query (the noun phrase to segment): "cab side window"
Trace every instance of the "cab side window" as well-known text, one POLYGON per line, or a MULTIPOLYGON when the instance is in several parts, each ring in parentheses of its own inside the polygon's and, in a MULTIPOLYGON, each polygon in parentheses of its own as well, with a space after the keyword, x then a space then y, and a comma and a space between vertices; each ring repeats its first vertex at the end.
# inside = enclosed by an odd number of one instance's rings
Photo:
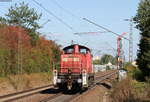
POLYGON ((87 49, 83 48, 80 48, 80 53, 85 54, 87 53, 87 49))
POLYGON ((67 50, 66 48, 64 52, 67 54, 75 52, 74 51, 74 49, 72 48, 68 48, 67 50))

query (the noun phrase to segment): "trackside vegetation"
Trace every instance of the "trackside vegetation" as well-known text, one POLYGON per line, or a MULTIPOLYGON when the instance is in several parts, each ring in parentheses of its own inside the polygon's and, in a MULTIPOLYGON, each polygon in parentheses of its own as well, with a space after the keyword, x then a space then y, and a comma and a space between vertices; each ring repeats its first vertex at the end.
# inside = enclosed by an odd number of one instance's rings
POLYGON ((14 75, 26 73, 28 74, 42 72, 51 72, 52 70, 52 66, 53 64, 58 62, 59 61, 60 51, 60 45, 56 44, 55 41, 49 40, 48 40, 42 36, 41 36, 40 32, 36 31, 41 27, 38 23, 39 19, 41 18, 41 14, 36 12, 33 8, 29 8, 28 4, 23 3, 18 4, 14 4, 16 5, 10 7, 7 14, 5 14, 5 17, 0 17, 0 77, 3 76, 14 75))
POLYGON ((125 66, 129 73, 128 74, 128 78, 124 80, 123 79, 120 83, 116 83, 114 86, 114 88, 111 94, 112 102, 150 102, 150 0, 140 0, 139 6, 138 7, 136 16, 134 18, 135 23, 137 24, 136 27, 140 32, 140 38, 139 49, 137 54, 137 58, 136 63, 137 61, 137 67, 133 66, 131 63, 127 63, 126 66, 125 66))
POLYGON ((145 80, 150 77, 150 0, 141 0, 141 3, 140 1, 139 5, 136 16, 135 15, 134 20, 137 25, 138 26, 136 26, 138 30, 139 28, 140 33, 140 37, 141 37, 139 45, 139 50, 137 55, 138 59, 137 57, 137 62, 138 66, 142 73, 145 80))
POLYGON ((36 43, 37 43, 36 46, 33 46, 30 41, 31 39, 31 38, 28 34, 28 33, 25 29, 13 26, 6 26, 6 25, 0 27, 0 76, 6 76, 12 74, 16 75, 17 74, 22 73, 26 73, 31 74, 29 73, 44 72, 50 72, 52 69, 52 64, 59 61, 59 56, 60 52, 59 45, 57 45, 54 41, 48 40, 47 41, 44 37, 40 36, 36 43), (19 41, 20 39, 20 43, 18 43, 19 41))

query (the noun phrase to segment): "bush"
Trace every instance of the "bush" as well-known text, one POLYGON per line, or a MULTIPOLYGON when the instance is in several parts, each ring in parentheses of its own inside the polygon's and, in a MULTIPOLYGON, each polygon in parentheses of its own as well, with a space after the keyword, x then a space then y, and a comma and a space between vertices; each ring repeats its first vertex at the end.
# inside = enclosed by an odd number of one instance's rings
POLYGON ((127 71, 130 72, 136 69, 136 67, 131 64, 133 63, 128 62, 127 63, 126 62, 124 66, 127 71))
POLYGON ((108 66, 106 66, 106 70, 110 70, 112 69, 108 66))
POLYGON ((119 83, 116 84, 112 92, 111 93, 112 102, 149 102, 150 100, 149 101, 150 87, 149 88, 150 84, 142 82, 138 82, 129 78, 128 78, 124 80, 123 80, 119 83))
POLYGON ((125 69, 127 70, 128 74, 128 76, 132 77, 132 78, 140 81, 144 80, 144 77, 142 72, 140 71, 142 70, 138 70, 140 69, 136 67, 131 64, 132 63, 127 62, 125 65, 125 69))
POLYGON ((111 96, 112 100, 112 102, 139 102, 138 99, 138 97, 134 95, 133 91, 133 87, 131 86, 130 81, 131 80, 127 79, 123 81, 122 81, 114 87, 114 91, 113 89, 111 96))
POLYGON ((132 73, 132 78, 140 81, 144 80, 143 77, 143 75, 141 71, 137 68, 138 69, 135 69, 132 73))

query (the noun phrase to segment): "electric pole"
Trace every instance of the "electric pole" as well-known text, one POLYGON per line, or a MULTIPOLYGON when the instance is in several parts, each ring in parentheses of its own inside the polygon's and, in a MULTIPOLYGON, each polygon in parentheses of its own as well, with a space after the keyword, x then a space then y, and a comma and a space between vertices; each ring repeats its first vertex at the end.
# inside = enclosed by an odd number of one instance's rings
POLYGON ((23 62, 22 64, 23 60, 22 57, 23 59, 22 52, 22 40, 21 27, 19 25, 18 30, 19 30, 18 33, 18 74, 22 74, 23 70, 22 68, 23 66, 23 62))
MULTIPOLYGON (((120 44, 121 37, 122 38, 123 38, 129 41, 130 44, 131 42, 130 43, 131 39, 129 39, 123 36, 125 33, 124 33, 121 35, 110 30, 109 29, 102 26, 98 24, 96 24, 96 23, 91 21, 86 18, 83 18, 83 20, 84 20, 102 29, 104 29, 104 30, 109 32, 115 35, 119 38, 118 40, 118 44, 120 44)), ((118 50, 119 48, 118 53, 119 55, 117 59, 118 59, 117 64, 117 69, 118 73, 117 74, 117 79, 119 79, 119 68, 120 70, 119 64, 123 62, 122 61, 121 62, 119 58, 120 54, 120 45, 118 45, 118 50)))
POLYGON ((133 28, 132 30, 133 26, 133 18, 132 17, 129 19, 125 19, 125 21, 129 21, 130 23, 130 27, 129 31, 130 29, 129 38, 129 62, 132 62, 133 60, 133 36, 132 38, 133 34, 133 28))
POLYGON ((123 32, 125 33, 122 33, 119 37, 118 35, 117 42, 117 53, 118 51, 117 58, 118 56, 117 60, 118 59, 117 63, 118 61, 117 67, 119 68, 117 69, 123 68, 123 61, 124 63, 123 52, 124 54, 122 47, 122 40, 123 36, 127 34, 128 33, 123 32))

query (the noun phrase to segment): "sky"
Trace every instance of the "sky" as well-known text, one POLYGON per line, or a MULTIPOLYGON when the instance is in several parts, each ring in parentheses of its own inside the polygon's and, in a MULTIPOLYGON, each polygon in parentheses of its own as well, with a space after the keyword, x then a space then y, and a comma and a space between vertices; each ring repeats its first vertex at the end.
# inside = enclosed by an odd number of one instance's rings
MULTIPOLYGON (((39 24, 44 26, 42 28, 37 31, 41 32, 48 39, 55 40, 56 42, 64 47, 70 45, 72 40, 76 43, 79 44, 87 46, 91 49, 94 55, 102 55, 106 53, 110 54, 114 56, 115 56, 117 51, 113 50, 117 48, 117 36, 111 33, 86 34, 75 35, 74 33, 81 32, 97 32, 99 31, 101 32, 106 31, 82 19, 86 18, 90 20, 115 32, 119 34, 123 34, 121 33, 126 32, 128 33, 124 36, 129 39, 129 22, 124 20, 125 19, 130 19, 130 18, 135 16, 136 15, 136 11, 140 0, 36 0, 38 2, 48 10, 48 12, 47 12, 42 8, 33 1, 35 0, 10 0, 12 2, 0 2, 0 16, 6 17, 3 15, 7 13, 8 13, 8 9, 10 6, 23 1, 26 3, 29 3, 30 8, 35 8, 35 9, 38 13, 42 13, 42 17, 39 21, 39 24), (47 22, 46 24, 44 23, 47 22)), ((135 28, 135 24, 133 24, 133 46, 134 44, 133 51, 133 58, 136 58, 137 51, 138 49, 138 45, 140 36, 139 35, 139 31, 135 28)), ((123 46, 124 54, 128 61, 128 57, 129 41, 123 39, 122 44, 123 42, 123 46)))

